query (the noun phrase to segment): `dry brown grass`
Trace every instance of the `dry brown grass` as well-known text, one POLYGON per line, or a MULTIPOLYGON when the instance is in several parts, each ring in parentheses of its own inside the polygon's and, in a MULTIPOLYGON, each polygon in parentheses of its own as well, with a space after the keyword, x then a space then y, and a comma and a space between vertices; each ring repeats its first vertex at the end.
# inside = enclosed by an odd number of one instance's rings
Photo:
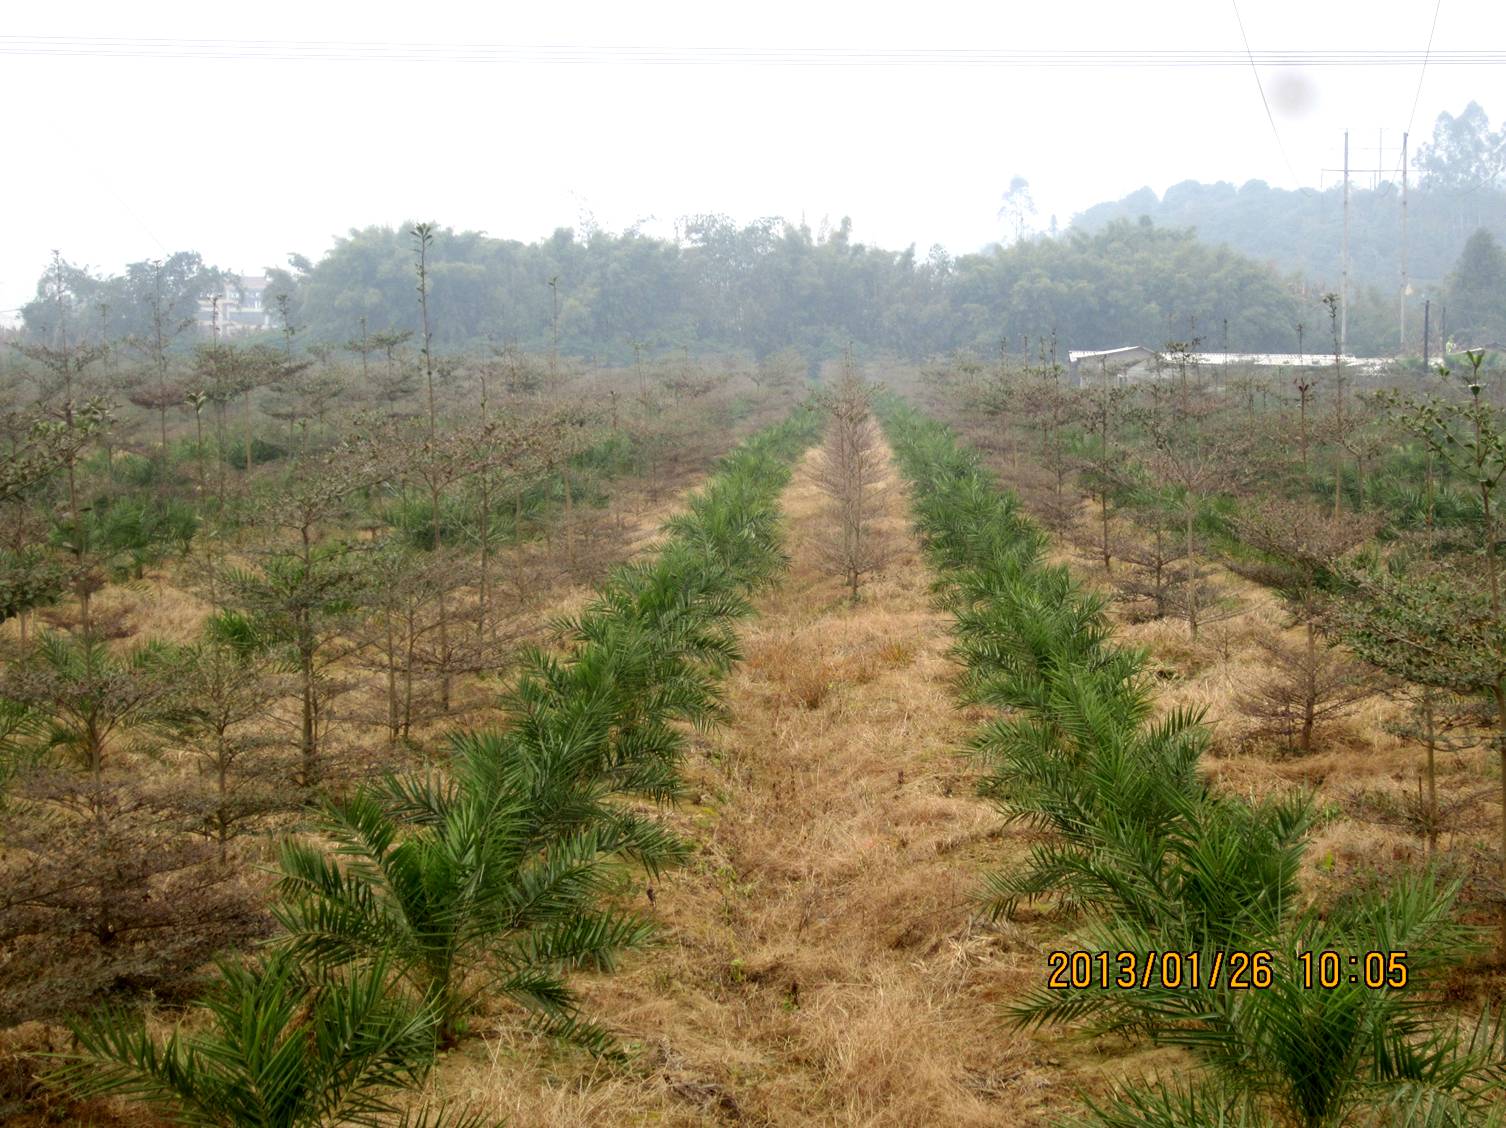
POLYGON ((631 1059, 615 1069, 531 1042, 502 1016, 435 1071, 431 1093, 522 1124, 994 1125, 1047 1123, 1075 1103, 1075 1089, 1141 1064, 1142 1054, 1106 1062, 1103 1050, 1006 1030, 997 1005, 1041 981, 1044 949, 1061 931, 1053 921, 992 925, 977 919, 972 899, 981 870, 1024 848, 972 792, 973 771, 959 753, 973 722, 953 704, 946 618, 930 604, 930 580, 906 520, 903 492, 893 491, 879 526, 895 545, 889 561, 850 606, 838 578, 821 574, 816 543, 826 509, 806 460, 784 498, 793 568, 744 632, 745 658, 729 684, 732 723, 699 741, 687 774, 695 801, 668 817, 700 844, 693 863, 655 886, 653 912, 663 925, 662 944, 620 972, 588 983, 591 1010, 618 1029, 631 1059))

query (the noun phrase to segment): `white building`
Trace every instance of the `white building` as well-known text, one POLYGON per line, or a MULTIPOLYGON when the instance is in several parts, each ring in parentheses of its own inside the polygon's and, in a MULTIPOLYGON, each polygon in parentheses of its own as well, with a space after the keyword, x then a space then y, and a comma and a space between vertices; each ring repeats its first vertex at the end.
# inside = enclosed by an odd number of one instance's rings
MULTIPOLYGON (((1071 381, 1075 386, 1111 378, 1120 383, 1135 383, 1174 374, 1182 358, 1138 345, 1102 350, 1072 350, 1068 355, 1071 381)), ((1187 354, 1187 361, 1205 372, 1222 368, 1330 368, 1334 362, 1332 354, 1225 353, 1200 352, 1187 354)), ((1340 359, 1347 370, 1365 373, 1376 372, 1391 361, 1385 358, 1345 356, 1340 359)))
POLYGON ((216 313, 214 296, 200 299, 197 323, 203 333, 213 334, 217 318, 219 334, 223 337, 235 337, 274 328, 273 311, 265 306, 265 297, 269 281, 264 275, 233 275, 227 280, 223 290, 218 296, 218 309, 216 313))

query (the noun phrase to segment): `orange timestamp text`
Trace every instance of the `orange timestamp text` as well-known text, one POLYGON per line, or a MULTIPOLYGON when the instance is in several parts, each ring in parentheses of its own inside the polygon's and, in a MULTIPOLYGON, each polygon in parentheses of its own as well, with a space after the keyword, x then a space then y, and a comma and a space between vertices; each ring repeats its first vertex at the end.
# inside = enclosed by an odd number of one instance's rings
MULTIPOLYGON (((1145 952, 1117 951, 1049 951, 1047 989, 1202 989, 1261 990, 1273 986, 1279 963, 1271 950, 1192 952, 1150 950, 1145 952)), ((1304 989, 1332 990, 1346 984, 1374 989, 1406 987, 1408 975, 1406 951, 1350 954, 1324 950, 1298 952, 1292 971, 1304 989)))

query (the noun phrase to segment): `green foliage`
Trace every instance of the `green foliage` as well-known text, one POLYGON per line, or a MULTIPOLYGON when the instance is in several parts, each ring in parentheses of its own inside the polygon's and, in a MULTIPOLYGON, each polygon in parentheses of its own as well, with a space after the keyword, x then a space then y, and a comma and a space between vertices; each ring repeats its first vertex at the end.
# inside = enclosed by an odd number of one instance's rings
POLYGON ((1453 917, 1458 886, 1426 873, 1404 876, 1385 891, 1331 906, 1304 908, 1297 878, 1314 812, 1300 794, 1254 803, 1208 788, 1197 768, 1208 738, 1198 713, 1183 710, 1155 719, 1142 671, 1143 655, 1114 644, 1102 597, 1081 591, 1064 569, 1041 564, 1041 537, 942 426, 890 404, 887 423, 901 466, 913 483, 917 523, 942 576, 941 597, 956 619, 956 654, 968 669, 961 685, 966 699, 1000 710, 973 742, 989 769, 982 786, 1008 818, 1045 832, 1023 864, 987 876, 984 903, 993 912, 1010 912, 1021 899, 1055 896, 1061 908, 1087 914, 1077 948, 1100 953, 1135 953, 1142 969, 1153 953, 1198 953, 1204 969, 1203 985, 1041 989, 1008 1009, 1014 1023, 1074 1022, 1092 1033, 1145 1037, 1190 1049, 1202 1067, 1177 1084, 1123 1090, 1092 1112, 1095 1125, 1290 1124, 1319 1128, 1402 1107, 1425 1111, 1418 1123, 1466 1123, 1489 1108, 1500 1087, 1501 1028, 1460 1029, 1439 1017, 1442 975, 1473 947, 1476 934, 1453 917), (1305 987, 1297 954, 1326 949, 1349 953, 1405 951, 1412 980, 1406 990, 1379 990, 1348 982, 1333 990, 1305 987), (1238 989, 1206 979, 1218 952, 1270 952, 1274 965, 1272 989, 1238 989))
POLYGON ((1427 186, 1450 191, 1473 191, 1495 183, 1506 163, 1506 127, 1493 132, 1486 111, 1472 100, 1458 116, 1443 111, 1436 120, 1432 140, 1418 147, 1415 165, 1423 172, 1427 186))
MULTIPOLYGON (((251 441, 252 465, 260 465, 280 460, 286 457, 288 453, 287 448, 255 436, 251 441)), ((227 440, 220 455, 228 465, 237 468, 245 466, 245 443, 243 438, 235 437, 227 440)))
POLYGON ((15 773, 36 758, 40 738, 46 731, 44 718, 26 703, 0 696, 0 811, 4 806, 6 785, 15 773))
MULTIPOLYGON (((76 1096, 119 1095, 141 1100, 177 1123, 205 1128, 315 1128, 326 1125, 376 1126, 394 1124, 402 1089, 420 1082, 434 1056, 436 1015, 432 1007, 414 1004, 389 989, 389 968, 383 960, 331 976, 311 977, 292 953, 275 950, 256 962, 221 964, 219 983, 195 1008, 204 1020, 181 1027, 160 1043, 146 1031, 138 1014, 108 1013, 76 1027, 80 1060, 58 1072, 55 1079, 76 1096)), ((429 1119, 428 1125, 479 1125, 479 1120, 429 1119)))
POLYGON ((46 746, 72 760, 84 771, 101 771, 117 737, 133 729, 150 729, 159 723, 172 688, 170 647, 153 641, 117 655, 104 639, 47 631, 38 636, 29 654, 6 674, 4 689, 10 699, 47 721, 46 746))
POLYGON ((1336 624, 1348 645, 1362 658, 1410 682, 1466 694, 1480 694, 1492 690, 1506 675, 1506 625, 1493 616, 1488 593, 1472 578, 1448 569, 1396 573, 1377 567, 1356 567, 1347 573, 1348 588, 1333 610, 1336 624))
POLYGON ((145 568, 156 564, 171 553, 187 556, 200 525, 199 517, 191 505, 173 498, 122 496, 96 505, 89 514, 90 529, 88 543, 92 551, 112 563, 118 578, 140 578, 145 568))
POLYGON ((667 542, 653 562, 628 564, 614 570, 591 605, 558 625, 569 650, 562 657, 535 651, 525 655, 522 675, 506 701, 520 725, 540 729, 574 716, 588 702, 608 702, 611 732, 592 771, 613 777, 622 789, 665 800, 678 792, 675 769, 686 739, 675 722, 707 725, 720 716, 720 680, 738 656, 733 624, 751 611, 745 595, 784 568, 776 509, 777 493, 788 480, 793 456, 816 437, 820 416, 804 408, 786 423, 755 436, 720 464, 710 484, 665 526, 667 542))
POLYGON ((223 579, 234 601, 240 604, 252 631, 267 644, 282 644, 299 651, 315 646, 330 624, 357 607, 363 581, 356 552, 348 543, 332 542, 313 547, 306 556, 290 551, 266 555, 255 568, 226 568, 223 579))
POLYGON ((1470 236, 1448 281, 1449 333, 1466 346, 1506 343, 1506 252, 1490 232, 1482 228, 1470 236))
POLYGON ((27 331, 38 339, 50 339, 56 332, 60 306, 70 326, 88 325, 107 340, 150 339, 154 332, 154 309, 166 325, 192 321, 198 313, 198 301, 222 287, 228 276, 223 271, 206 265, 196 252, 180 251, 158 262, 144 261, 128 264, 124 274, 102 277, 66 262, 58 263, 62 285, 59 293, 50 267, 47 288, 38 290, 38 297, 21 308, 21 315, 27 331))
POLYGON ((481 993, 510 997, 545 1016, 546 1028, 600 1048, 606 1034, 581 1018, 564 973, 583 965, 607 971, 619 951, 644 944, 651 930, 638 916, 602 905, 614 885, 619 857, 632 857, 654 867, 683 856, 683 849, 652 822, 608 804, 604 787, 591 784, 592 741, 579 731, 554 746, 530 747, 527 741, 490 732, 452 738, 448 777, 396 780, 329 808, 320 837, 334 844, 333 856, 311 842, 288 842, 282 847, 279 918, 287 930, 290 950, 320 966, 341 966, 358 961, 389 960, 418 997, 434 1002, 443 1040, 457 1034, 465 1012, 481 993))
MULTIPOLYGON (((96 399, 75 405, 72 419, 66 422, 45 418, 35 418, 26 425, 22 434, 10 444, 0 462, 0 501, 15 501, 41 486, 66 466, 77 461, 83 450, 112 423, 106 404, 96 399)), ((55 351, 39 346, 45 361, 66 366, 80 358, 55 355, 55 351)))
MULTIPOLYGON (((499 730, 454 735, 443 771, 388 780, 326 807, 318 835, 283 845, 276 914, 286 930, 259 965, 224 965, 220 984, 205 1002, 209 1030, 156 1042, 118 1014, 79 1029, 83 1059, 62 1076, 75 1093, 120 1093, 143 1099, 191 1124, 372 1124, 395 1111, 393 1090, 422 1080, 437 1044, 457 1037, 479 993, 507 996, 529 1009, 547 1031, 604 1051, 608 1033, 582 1015, 567 976, 578 968, 610 969, 619 953, 648 942, 649 923, 615 903, 634 866, 653 873, 684 860, 689 848, 633 799, 673 797, 682 721, 708 725, 718 716, 719 682, 738 655, 732 625, 750 611, 746 595, 784 565, 776 507, 793 459, 820 431, 818 413, 804 408, 724 458, 707 488, 665 530, 665 545, 653 560, 617 569, 585 611, 561 624, 564 653, 531 655, 506 703, 509 722, 499 730)), ((345 548, 268 556, 260 568, 226 574, 244 609, 212 620, 210 638, 249 657, 267 646, 288 645, 307 662, 316 617, 334 614, 358 596, 345 548)))
MULTIPOLYGON (((1272 954, 1270 986, 1243 990, 1191 986, 1165 987, 1154 975, 1143 988, 1037 990, 1009 1009, 1021 1023, 1072 1020, 1091 1032, 1139 1035, 1189 1050, 1204 1064, 1207 1072, 1147 1094, 1122 1094, 1091 1122, 1106 1124, 1136 1123, 1123 1118, 1126 1104, 1170 1101, 1187 1108, 1207 1102, 1248 1123, 1293 1124, 1309 1128, 1350 1123, 1384 1123, 1399 1108, 1427 1114, 1415 1123, 1476 1124, 1496 1105, 1505 1076, 1499 1066, 1506 1030, 1487 1014, 1473 1026, 1441 1018, 1442 976, 1473 943, 1471 932, 1452 919, 1457 882, 1439 883, 1431 874, 1410 874, 1383 893, 1366 894, 1325 912, 1290 910, 1277 931, 1252 926, 1202 946, 1175 922, 1134 927, 1119 919, 1091 928, 1083 935, 1084 948, 1135 953, 1141 968, 1151 952, 1200 952, 1204 977, 1220 950, 1267 951, 1272 954), (1409 985, 1404 989, 1377 989, 1343 971, 1334 987, 1309 986, 1300 953, 1405 952, 1409 985)), ((1170 1118, 1165 1124, 1218 1123, 1170 1118)))
MULTIPOLYGON (((955 260, 941 253, 919 261, 913 250, 893 252, 854 241, 848 220, 823 238, 806 227, 773 218, 740 227, 722 215, 687 219, 684 245, 598 231, 583 240, 567 229, 528 246, 475 232, 436 229, 427 257, 436 348, 453 348, 499 337, 541 350, 550 346, 554 321, 551 291, 538 280, 558 278, 560 348, 568 352, 629 358, 632 341, 691 342, 765 357, 793 347, 808 357, 835 357, 853 340, 866 349, 914 357, 966 347, 996 349, 1001 324, 1042 335, 1054 331, 1077 346, 1161 338, 1168 310, 1209 325, 1228 315, 1235 345, 1252 348, 1286 348, 1297 314, 1288 290, 1268 268, 1233 251, 1200 243, 1192 232, 1118 223, 1107 231, 1030 239, 955 260)), ((294 317, 315 341, 345 342, 361 317, 374 327, 408 325, 412 319, 411 249, 406 226, 352 231, 295 284, 294 317)))
POLYGON ((18 550, 0 549, 0 623, 32 609, 54 603, 66 589, 70 571, 65 565, 39 546, 28 546, 18 550))

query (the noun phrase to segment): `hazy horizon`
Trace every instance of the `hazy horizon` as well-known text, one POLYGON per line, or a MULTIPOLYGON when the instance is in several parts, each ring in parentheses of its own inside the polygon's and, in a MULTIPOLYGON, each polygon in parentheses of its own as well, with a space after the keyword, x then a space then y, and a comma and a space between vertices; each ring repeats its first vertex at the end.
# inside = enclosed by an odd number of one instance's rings
MULTIPOLYGON (((999 198, 1016 174, 1031 182, 1035 231, 1147 185, 1159 194, 1184 179, 1328 187, 1349 127, 1355 168, 1395 167, 1400 134, 1411 119, 1413 152, 1441 111, 1458 112, 1473 98, 1499 121, 1506 104, 1491 104, 1493 65, 1259 67, 1277 129, 1274 135, 1250 66, 1050 67, 927 64, 909 51, 1244 51, 1234 5, 1166 4, 1151 27, 1140 13, 1104 3, 1041 11, 983 13, 950 3, 903 15, 858 8, 761 7, 756 27, 729 11, 673 3, 631 13, 606 4, 577 4, 568 10, 474 13, 454 4, 431 4, 417 26, 405 6, 375 3, 350 16, 276 2, 246 14, 173 3, 119 8, 85 0, 63 21, 41 4, 16 5, 0 43, 13 146, 47 171, 10 188, 18 223, 0 278, 0 312, 28 301, 53 247, 73 262, 107 272, 176 250, 198 250, 210 264, 254 273, 297 252, 316 259, 349 229, 421 219, 527 242, 584 223, 670 234, 676 217, 718 211, 741 221, 775 215, 815 227, 851 216, 856 240, 885 247, 974 251, 1006 235, 999 198), (870 66, 852 53, 865 49, 902 53, 870 66), (703 62, 716 47, 741 49, 736 62, 703 62), (599 47, 565 63, 559 44, 599 47), (497 44, 554 46, 499 57, 497 44), (430 61, 390 61, 390 54, 429 54, 430 61), (660 47, 650 61, 622 49, 660 47), (29 37, 64 36, 51 47, 29 37)), ((1283 1, 1240 8, 1251 51, 1424 50, 1435 14, 1433 4, 1337 4, 1320 9, 1283 1)), ((1506 39, 1506 11, 1441 4, 1431 50, 1441 54, 1506 39)))

